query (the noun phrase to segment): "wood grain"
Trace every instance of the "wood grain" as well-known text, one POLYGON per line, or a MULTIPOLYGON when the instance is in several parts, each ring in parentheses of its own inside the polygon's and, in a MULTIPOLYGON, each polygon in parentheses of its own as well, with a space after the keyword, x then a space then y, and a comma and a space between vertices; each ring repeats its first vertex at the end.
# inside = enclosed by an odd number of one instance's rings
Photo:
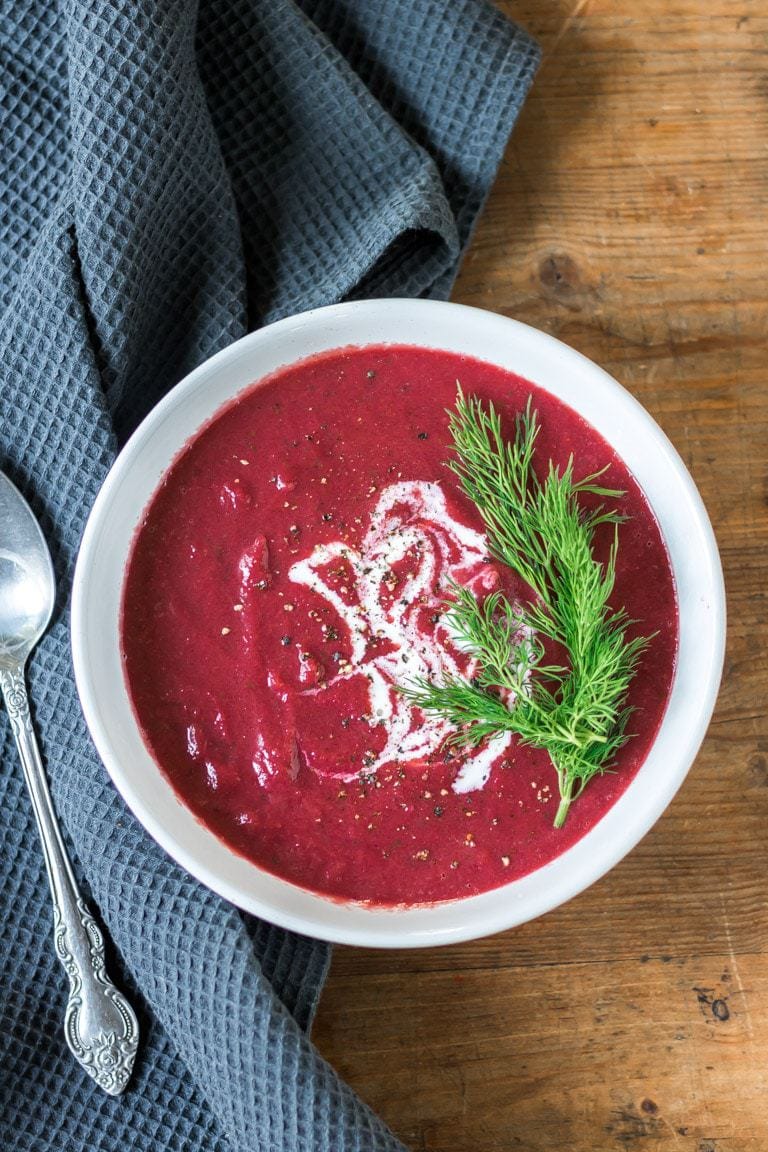
POLYGON ((490 939, 440 950, 404 954, 338 948, 314 1033, 322 1050, 411 1147, 419 1152, 537 1152, 556 1148, 574 1152, 764 1152, 768 1147, 768 723, 768 603, 768 74, 768 9, 762 0, 509 0, 500 7, 539 37, 545 57, 453 298, 506 313, 551 332, 605 366, 648 407, 682 453, 707 503, 721 547, 729 601, 729 641, 723 687, 713 724, 690 777, 663 818, 629 857, 589 891, 539 921, 490 939))

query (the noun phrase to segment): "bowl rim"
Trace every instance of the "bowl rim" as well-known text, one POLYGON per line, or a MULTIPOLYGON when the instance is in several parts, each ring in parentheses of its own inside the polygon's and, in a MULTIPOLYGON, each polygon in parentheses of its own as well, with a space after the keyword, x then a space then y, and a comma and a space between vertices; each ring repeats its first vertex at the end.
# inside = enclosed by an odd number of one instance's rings
MULTIPOLYGON (((231 343, 188 374, 148 414, 119 453, 92 507, 78 554, 72 592, 71 641, 76 684, 90 734, 111 779, 141 824, 166 852, 198 880, 234 904, 288 929, 338 943, 383 947, 421 947, 465 941, 513 927, 559 906, 598 880, 640 841, 666 808, 690 769, 706 732, 718 692, 724 656, 726 608, 722 571, 715 536, 698 490, 675 448, 647 411, 620 383, 586 357, 545 332, 500 314, 451 302, 392 298, 337 304, 288 317, 231 343), (622 796, 584 837, 542 868, 487 893, 429 906, 384 909, 328 899, 273 876, 238 856, 202 825, 173 793, 178 810, 168 808, 166 792, 171 788, 148 752, 138 773, 116 747, 115 719, 126 725, 125 700, 109 703, 107 679, 96 674, 96 663, 113 658, 95 596, 111 587, 103 572, 118 561, 102 543, 110 531, 132 538, 138 515, 129 528, 114 513, 121 500, 130 505, 129 492, 142 463, 165 435, 175 444, 150 489, 193 433, 234 396, 275 371, 257 367, 267 348, 283 349, 282 367, 313 354, 290 355, 290 349, 316 343, 315 353, 346 346, 388 343, 438 348, 457 340, 467 354, 497 364, 500 356, 483 353, 482 338, 513 350, 517 360, 529 360, 558 377, 557 385, 502 363, 572 405, 616 448, 615 438, 598 425, 611 404, 626 422, 620 431, 631 452, 634 440, 646 444, 677 487, 675 495, 685 513, 686 545, 675 540, 675 554, 666 532, 667 522, 641 476, 636 476, 663 530, 680 592, 677 552, 686 578, 700 599, 692 605, 691 644, 697 645, 695 667, 686 665, 682 686, 680 652, 668 709, 648 755, 622 796), (666 776, 657 771, 656 791, 631 797, 668 726, 674 703, 675 725, 670 746, 676 753, 666 776), (180 421, 198 398, 209 414, 182 433, 169 432, 174 416, 180 421), (251 383, 219 386, 223 393, 211 404, 203 397, 230 373, 251 383), (350 333, 380 326, 401 336, 356 340, 350 333), (574 381, 588 384, 595 396, 565 395, 574 381), (171 823, 154 809, 155 801, 175 816, 171 823), (446 342, 433 342, 424 333, 445 332, 446 342), (158 779, 140 779, 148 761, 158 779), (592 403, 599 420, 583 412, 592 403), (617 808, 624 822, 615 828, 617 808)), ((114 640, 118 622, 110 618, 106 631, 114 640)), ((684 606, 679 605, 682 648, 684 606)), ((128 701, 134 732, 143 744, 128 701)))

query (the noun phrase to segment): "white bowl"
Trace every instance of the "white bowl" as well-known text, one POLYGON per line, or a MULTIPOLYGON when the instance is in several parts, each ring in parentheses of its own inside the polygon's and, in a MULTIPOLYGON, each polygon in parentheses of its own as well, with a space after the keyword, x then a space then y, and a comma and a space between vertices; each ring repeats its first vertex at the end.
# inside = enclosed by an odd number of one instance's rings
POLYGON ((285 319, 234 343, 192 372, 157 405, 122 450, 97 498, 84 535, 74 580, 72 630, 74 667, 83 710, 96 747, 115 784, 138 819, 162 847, 195 877, 240 907, 287 928, 335 942, 386 947, 431 946, 475 938, 525 922, 565 902, 602 876, 642 838, 668 805, 691 766, 706 731, 718 689, 724 652, 725 606, 721 568, 713 532, 697 490, 677 452, 642 406, 604 371, 559 341, 523 324, 488 312, 448 303, 395 299, 343 304, 285 319), (466 354, 503 366, 553 393, 582 414, 618 452, 635 475, 656 514, 670 554, 679 597, 679 654, 670 700, 656 740, 639 772, 612 808, 579 842, 542 868, 499 889, 466 899, 404 910, 373 908, 327 899, 272 876, 230 850, 181 803, 145 747, 129 702, 120 656, 119 611, 124 572, 134 530, 164 471, 182 446, 218 408, 245 387, 279 367, 329 348, 387 342, 433 347, 466 354))

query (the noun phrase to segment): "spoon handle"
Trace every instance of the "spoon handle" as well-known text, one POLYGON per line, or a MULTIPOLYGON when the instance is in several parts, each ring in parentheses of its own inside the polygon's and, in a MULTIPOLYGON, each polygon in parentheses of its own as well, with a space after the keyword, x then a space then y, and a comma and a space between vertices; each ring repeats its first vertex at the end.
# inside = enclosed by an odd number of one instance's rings
POLYGON ((16 741, 40 834, 53 902, 54 938, 56 952, 69 977, 70 986, 64 1025, 66 1041, 76 1059, 101 1088, 110 1095, 120 1095, 128 1082, 138 1046, 138 1023, 132 1007, 106 974, 103 937, 78 890, 56 818, 31 720, 23 664, 0 668, 0 687, 16 741))

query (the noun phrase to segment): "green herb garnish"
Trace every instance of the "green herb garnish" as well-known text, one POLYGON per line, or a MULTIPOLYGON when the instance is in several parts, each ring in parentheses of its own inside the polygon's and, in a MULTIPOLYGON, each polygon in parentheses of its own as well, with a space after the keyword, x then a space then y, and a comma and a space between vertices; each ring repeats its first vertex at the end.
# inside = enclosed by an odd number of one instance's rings
POLYGON ((448 624, 479 666, 471 682, 451 675, 436 683, 420 679, 401 688, 410 701, 425 711, 439 713, 459 728, 450 741, 460 746, 475 746, 498 733, 513 732, 526 744, 547 750, 558 777, 560 800, 554 824, 561 828, 572 803, 592 777, 607 770, 617 749, 627 740, 626 725, 631 710, 626 704, 627 691, 649 637, 626 638, 631 622, 624 609, 615 610, 609 603, 614 586, 620 514, 603 506, 588 512, 578 502, 582 494, 618 500, 624 493, 598 485, 605 469, 582 480, 574 481, 572 457, 562 472, 551 461, 543 483, 532 469, 538 422, 530 402, 517 419, 514 442, 503 440, 500 418, 491 403, 486 409, 477 398, 465 398, 460 387, 455 412, 451 413, 450 428, 457 457, 449 466, 483 518, 492 555, 515 571, 533 592, 528 604, 514 606, 498 591, 480 603, 468 589, 454 585, 447 615, 448 624), (599 525, 614 524, 614 540, 605 565, 593 557, 593 536, 599 525), (568 665, 544 664, 546 638, 565 651, 568 665))

